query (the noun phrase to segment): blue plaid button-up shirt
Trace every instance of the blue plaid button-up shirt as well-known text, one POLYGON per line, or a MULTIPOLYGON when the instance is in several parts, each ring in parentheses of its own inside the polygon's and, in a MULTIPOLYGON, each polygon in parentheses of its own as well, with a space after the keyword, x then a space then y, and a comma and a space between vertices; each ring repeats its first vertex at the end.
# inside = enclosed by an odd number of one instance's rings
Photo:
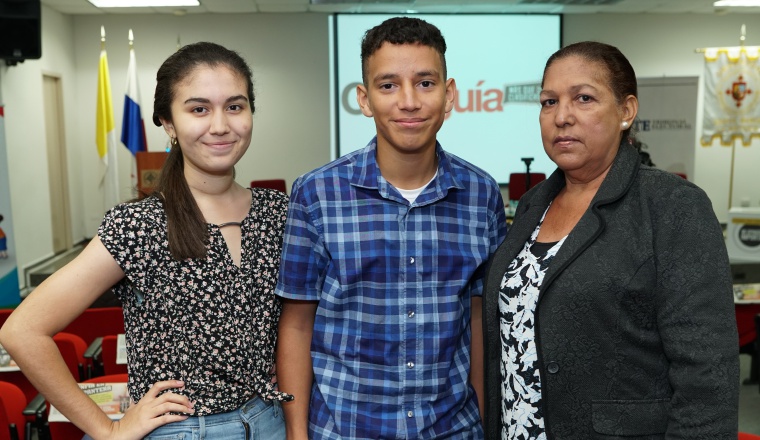
POLYGON ((475 393, 469 382, 471 297, 481 295, 486 261, 506 235, 506 222, 499 187, 488 174, 437 147, 438 175, 411 204, 381 176, 376 161, 376 139, 367 146, 301 177, 293 185, 284 240, 283 257, 276 293, 284 298, 318 301, 311 350, 315 380, 310 405, 310 435, 311 439, 370 438, 399 439, 423 438, 479 439, 483 437, 475 393))

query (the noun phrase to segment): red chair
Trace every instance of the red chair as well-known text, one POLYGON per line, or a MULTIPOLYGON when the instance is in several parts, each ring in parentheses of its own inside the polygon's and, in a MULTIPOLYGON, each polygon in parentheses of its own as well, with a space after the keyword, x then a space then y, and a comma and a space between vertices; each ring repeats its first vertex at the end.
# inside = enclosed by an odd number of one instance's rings
POLYGON ((5 382, 0 382, 0 440, 17 440, 21 439, 30 440, 31 436, 31 423, 29 423, 23 413, 27 403, 26 397, 21 389, 11 383, 5 382))
MULTIPOLYGON (((123 311, 121 307, 103 307, 99 308, 88 308, 79 316, 61 331, 67 333, 71 333, 79 336, 84 340, 86 344, 90 344, 98 337, 110 334, 120 334, 125 332, 124 323, 123 311)), ((14 309, 0 309, 0 327, 3 324, 14 309)))
POLYGON ((760 377, 760 360, 758 360, 758 353, 756 340, 757 338, 757 327, 756 318, 760 313, 760 304, 735 304, 735 312, 738 335, 740 350, 740 354, 746 354, 751 355, 750 376, 743 381, 744 385, 757 384, 760 377))
POLYGON ((24 395, 28 403, 39 393, 36 389, 29 381, 23 373, 19 371, 13 371, 11 372, 4 372, 0 373, 0 381, 6 382, 14 385, 21 390, 24 395))
MULTIPOLYGON (((25 396, 27 401, 31 401, 38 393, 36 389, 20 371, 9 371, 0 373, 0 381, 11 383, 21 389, 25 396)), ((0 328, 14 310, 15 309, 0 309, 0 328)))
MULTIPOLYGON (((86 434, 71 422, 49 422, 49 437, 53 440, 80 440, 86 434)), ((83 382, 85 383, 126 383, 128 380, 128 374, 115 374, 113 375, 107 375, 91 378, 83 382)), ((48 413, 49 411, 49 404, 48 406, 48 413)))
POLYGON ((4 324, 7 319, 14 310, 15 309, 0 309, 0 328, 4 324))
POLYGON ((760 440, 760 436, 753 434, 739 432, 738 436, 738 440, 760 440))
POLYGON ((105 335, 111 335, 125 333, 123 311, 121 307, 103 307, 101 308, 88 308, 65 328, 61 331, 71 333, 79 336, 89 345, 98 337, 105 335))
POLYGON ((65 362, 73 377, 79 382, 87 379, 86 369, 86 362, 84 354, 87 349, 87 345, 81 337, 73 334, 60 332, 52 337, 57 346, 65 362))
POLYGON ((511 173, 508 188, 508 192, 509 200, 519 200, 525 193, 529 189, 533 187, 540 182, 546 179, 546 175, 543 173, 530 173, 530 184, 528 188, 528 173, 511 173))
POLYGON ((287 193, 286 186, 286 181, 283 179, 267 179, 265 180, 252 180, 250 186, 253 188, 267 188, 277 190, 282 192, 287 193))
POLYGON ((118 374, 101 375, 103 376, 93 377, 83 382, 85 383, 124 383, 128 382, 128 373, 116 373, 118 374))

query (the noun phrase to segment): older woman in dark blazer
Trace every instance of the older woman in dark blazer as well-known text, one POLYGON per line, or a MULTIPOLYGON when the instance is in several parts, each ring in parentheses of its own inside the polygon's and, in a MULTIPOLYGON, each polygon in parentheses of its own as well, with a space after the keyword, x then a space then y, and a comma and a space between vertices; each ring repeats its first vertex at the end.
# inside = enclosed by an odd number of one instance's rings
POLYGON ((542 84, 540 120, 544 149, 559 169, 521 198, 510 233, 491 261, 484 294, 486 377, 485 430, 487 439, 688 439, 737 439, 738 372, 738 345, 732 299, 730 271, 721 229, 703 190, 676 175, 641 165, 637 152, 627 140, 638 109, 635 72, 619 50, 603 43, 584 42, 562 48, 547 61, 542 84))

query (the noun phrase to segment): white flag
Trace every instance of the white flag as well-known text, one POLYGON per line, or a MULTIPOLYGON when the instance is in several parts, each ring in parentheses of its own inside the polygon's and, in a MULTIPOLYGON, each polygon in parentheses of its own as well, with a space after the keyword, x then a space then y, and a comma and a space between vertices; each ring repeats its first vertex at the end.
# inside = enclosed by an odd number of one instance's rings
POLYGON ((127 148, 132 155, 131 186, 135 191, 138 185, 136 158, 136 153, 147 151, 147 145, 145 129, 140 103, 140 95, 137 78, 137 74, 136 59, 133 44, 133 34, 131 28, 129 31, 130 49, 129 54, 129 62, 127 72, 127 82, 125 94, 122 126, 121 141, 127 148))

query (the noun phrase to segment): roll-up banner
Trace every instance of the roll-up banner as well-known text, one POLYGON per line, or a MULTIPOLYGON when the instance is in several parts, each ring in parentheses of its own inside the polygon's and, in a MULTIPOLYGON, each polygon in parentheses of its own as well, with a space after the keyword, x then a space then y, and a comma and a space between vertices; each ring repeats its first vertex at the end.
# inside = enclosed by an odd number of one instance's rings
POLYGON ((0 308, 16 307, 20 302, 20 293, 13 235, 14 230, 12 221, 7 154, 4 126, 4 106, 0 102, 0 308))

